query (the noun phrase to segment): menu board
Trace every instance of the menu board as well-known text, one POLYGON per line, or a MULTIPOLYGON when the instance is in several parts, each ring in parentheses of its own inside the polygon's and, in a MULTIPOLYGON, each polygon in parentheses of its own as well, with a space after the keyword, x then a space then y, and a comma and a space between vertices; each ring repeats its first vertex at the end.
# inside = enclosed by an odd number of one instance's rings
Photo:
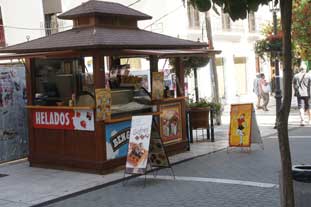
POLYGON ((162 72, 153 72, 152 75, 152 99, 155 100, 159 100, 163 99, 164 95, 164 73, 162 72))
POLYGON ((131 126, 129 143, 127 156, 126 167, 125 172, 129 174, 144 174, 146 171, 148 160, 151 133, 152 121, 152 115, 147 115, 143 116, 133 116, 131 126))
POLYGON ((33 124, 34 128, 60 129, 71 130, 75 130, 94 131, 94 113, 92 109, 88 110, 81 109, 58 109, 32 109, 32 115, 34 122, 33 124))
POLYGON ((251 140, 252 118, 252 113, 253 105, 251 104, 233 104, 235 105, 231 105, 230 120, 229 144, 230 147, 249 147, 251 144, 251 140))
POLYGON ((111 119, 111 93, 110 89, 106 88, 98 88, 100 89, 95 89, 96 99, 96 121, 109 120, 111 119))
POLYGON ((151 139, 150 148, 150 153, 149 158, 152 166, 155 167, 170 167, 169 161, 166 154, 162 140, 159 138, 153 138, 151 139))

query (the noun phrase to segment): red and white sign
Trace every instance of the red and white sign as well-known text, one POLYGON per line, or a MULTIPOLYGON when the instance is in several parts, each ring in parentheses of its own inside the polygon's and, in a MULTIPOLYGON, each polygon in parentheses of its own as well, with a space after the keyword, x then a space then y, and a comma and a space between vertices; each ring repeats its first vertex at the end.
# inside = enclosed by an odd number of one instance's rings
POLYGON ((32 112, 32 117, 34 121, 34 125, 33 123, 34 128, 39 128, 58 129, 73 130, 77 130, 94 131, 94 111, 92 110, 83 110, 61 109, 34 109, 32 112))

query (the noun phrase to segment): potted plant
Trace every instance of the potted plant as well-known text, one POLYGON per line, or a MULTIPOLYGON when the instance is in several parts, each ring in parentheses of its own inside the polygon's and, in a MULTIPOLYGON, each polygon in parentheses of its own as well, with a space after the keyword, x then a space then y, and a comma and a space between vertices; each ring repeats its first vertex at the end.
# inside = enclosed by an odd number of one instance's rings
MULTIPOLYGON (((209 115, 212 110, 214 114, 213 118, 214 117, 215 119, 216 115, 221 115, 222 107, 220 103, 210 102, 205 98, 201 98, 196 102, 195 102, 191 99, 189 99, 188 106, 188 110, 190 113, 190 121, 193 129, 202 128, 209 128, 209 115)), ((216 124, 221 124, 219 123, 218 123, 216 124)))
MULTIPOLYGON (((199 101, 199 97, 198 82, 197 73, 197 69, 206 66, 209 62, 210 58, 208 57, 199 57, 193 56, 195 57, 190 57, 183 59, 184 70, 185 72, 185 76, 190 76, 190 75, 192 71, 194 75, 195 87, 195 97, 196 101, 199 101)), ((173 71, 175 71, 174 64, 175 66, 175 60, 176 59, 172 58, 168 61, 170 61, 170 65, 173 66, 173 71)))

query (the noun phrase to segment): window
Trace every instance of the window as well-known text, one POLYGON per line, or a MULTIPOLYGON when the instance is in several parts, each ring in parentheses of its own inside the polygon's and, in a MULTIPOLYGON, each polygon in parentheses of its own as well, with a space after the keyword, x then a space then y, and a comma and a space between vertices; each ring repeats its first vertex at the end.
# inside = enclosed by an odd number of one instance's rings
POLYGON ((231 22, 229 14, 225 13, 224 14, 223 8, 221 12, 222 24, 222 29, 226 31, 230 30, 231 28, 231 22))
POLYGON ((220 57, 216 58, 216 65, 218 80, 218 84, 219 96, 221 97, 225 97, 225 85, 226 81, 225 83, 224 68, 224 59, 223 57, 220 57))
POLYGON ((50 35, 58 32, 58 25, 57 18, 56 14, 45 14, 45 26, 46 36, 49 36, 50 35))
POLYGON ((35 83, 34 81, 35 89, 35 99, 34 101, 36 105, 58 105, 58 103, 62 103, 64 105, 68 105, 69 101, 72 97, 72 94, 75 94, 78 100, 79 97, 86 94, 94 94, 94 84, 92 80, 92 74, 88 74, 85 64, 85 58, 65 58, 63 59, 35 59, 34 69, 35 73, 35 83))
POLYGON ((249 32, 255 32, 256 30, 255 17, 255 13, 252 11, 251 10, 248 14, 248 24, 249 32))
POLYGON ((199 11, 197 10, 188 2, 187 7, 187 12, 189 28, 199 29, 200 28, 200 24, 199 11))
POLYGON ((43 9, 44 13, 44 20, 45 20, 44 24, 46 35, 48 36, 50 35, 58 32, 58 28, 57 13, 62 13, 61 0, 42 0, 43 9))
POLYGON ((234 57, 234 62, 235 76, 236 94, 237 95, 243 95, 247 93, 247 78, 246 61, 246 57, 234 57))

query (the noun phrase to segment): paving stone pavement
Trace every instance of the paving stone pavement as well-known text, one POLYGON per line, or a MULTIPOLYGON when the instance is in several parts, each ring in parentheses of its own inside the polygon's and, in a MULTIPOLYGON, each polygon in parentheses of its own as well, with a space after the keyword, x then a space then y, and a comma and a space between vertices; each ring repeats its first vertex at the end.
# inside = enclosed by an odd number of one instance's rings
POLYGON ((224 185, 211 183, 184 182, 151 180, 148 180, 145 189, 143 186, 143 179, 137 179, 132 181, 125 187, 120 184, 74 198, 68 202, 64 201, 50 206, 56 206, 69 207, 73 206, 77 207, 84 206, 93 207, 97 206, 110 207, 116 207, 120 206, 124 207, 147 207, 172 207, 176 206, 189 207, 205 207, 220 206, 225 207, 240 206, 250 206, 254 207, 258 206, 272 206, 277 207, 278 205, 277 189, 264 189, 252 187, 228 185, 224 185))
MULTIPOLYGON (((243 185, 218 183, 213 181, 201 182, 194 178, 211 178, 211 180, 216 178, 237 180, 240 181, 251 181, 261 183, 265 183, 278 184, 278 180, 280 164, 277 138, 272 137, 264 139, 265 150, 255 147, 249 152, 233 149, 228 152, 224 150, 175 165, 173 167, 178 180, 173 180, 161 179, 161 176, 172 174, 169 170, 162 170, 158 173, 159 179, 147 177, 146 187, 144 187, 144 177, 131 179, 124 187, 121 183, 87 193, 58 202, 50 204, 49 207, 72 206, 78 207, 87 206, 91 207, 95 206, 112 207, 116 206, 129 207, 151 206, 190 207, 196 206, 221 207, 240 207, 244 206, 257 207, 279 207, 279 189, 275 187, 266 188, 243 185), (189 177, 188 181, 178 179, 180 176, 189 177)), ((291 143, 293 164, 311 163, 310 156, 311 138, 290 138, 291 143)), ((303 134, 310 134, 311 128, 304 128, 303 134)), ((296 135, 298 132, 292 132, 291 135, 296 135)))

